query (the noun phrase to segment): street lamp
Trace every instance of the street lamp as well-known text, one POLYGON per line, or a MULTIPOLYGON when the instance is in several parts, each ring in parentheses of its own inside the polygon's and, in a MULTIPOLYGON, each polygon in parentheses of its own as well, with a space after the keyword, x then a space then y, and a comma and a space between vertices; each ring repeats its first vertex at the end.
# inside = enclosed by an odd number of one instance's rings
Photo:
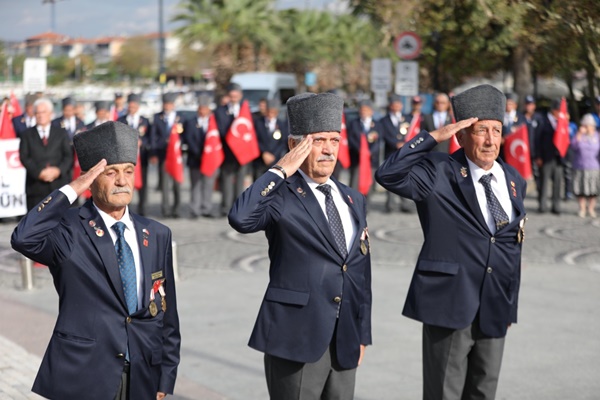
POLYGON ((164 61, 165 53, 165 42, 164 38, 163 15, 163 0, 159 0, 159 80, 161 91, 161 97, 164 92, 164 86, 166 81, 165 70, 165 59, 164 61))

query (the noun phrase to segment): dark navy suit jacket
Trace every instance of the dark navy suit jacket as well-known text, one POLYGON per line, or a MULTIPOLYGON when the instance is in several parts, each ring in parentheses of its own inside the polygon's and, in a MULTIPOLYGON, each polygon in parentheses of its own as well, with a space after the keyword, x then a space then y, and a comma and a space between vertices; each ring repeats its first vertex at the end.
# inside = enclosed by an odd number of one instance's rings
POLYGON ((366 135, 371 132, 377 132, 378 136, 377 139, 370 143, 368 143, 371 154, 371 163, 373 168, 377 168, 379 166, 380 144, 383 139, 383 128, 379 121, 371 120, 371 126, 368 132, 365 133, 360 117, 349 122, 347 130, 348 138, 348 142, 351 164, 353 166, 359 166, 359 160, 361 135, 366 135))
MULTIPOLYGON (((287 153, 288 149, 288 125, 287 121, 277 118, 276 127, 275 131, 279 130, 281 135, 278 139, 273 137, 273 132, 270 132, 266 124, 266 118, 262 115, 253 119, 254 124, 261 153, 268 152, 272 153, 277 161, 287 153)), ((259 158, 261 164, 263 160, 259 158)))
MULTIPOLYGON (((150 128, 151 130, 150 122, 146 117, 140 116, 137 128, 139 133, 139 137, 142 143, 140 150, 140 156, 142 163, 147 163, 148 159, 148 155, 150 154, 152 146, 150 128)), ((116 121, 123 123, 127 125, 127 113, 121 117, 116 121)))
POLYGON ((127 347, 129 342, 131 400, 155 399, 158 391, 173 393, 179 359, 180 337, 172 266, 171 233, 167 226, 131 213, 136 230, 143 273, 142 307, 129 317, 123 291, 115 249, 107 228, 91 200, 79 208, 71 208, 67 196, 56 190, 23 218, 13 233, 11 243, 13 248, 33 260, 49 266, 59 298, 59 312, 56 324, 33 387, 34 392, 51 399, 74 400, 78 399, 103 400, 115 398, 121 380, 127 347), (159 275, 165 282, 167 312, 162 311, 158 292, 155 299, 159 312, 154 318, 148 310, 152 285, 159 275), (93 224, 104 233, 98 234, 93 224))
MULTIPOLYGON (((149 139, 151 144, 151 154, 157 156, 161 160, 165 160, 167 147, 169 142, 172 126, 168 127, 168 121, 165 117, 164 111, 155 114, 152 122, 149 139)), ((173 124, 183 124, 181 118, 177 113, 173 124)))
POLYGON ((424 243, 420 252, 403 311, 404 315, 431 325, 455 329, 461 329, 470 325, 478 314, 480 327, 483 333, 491 337, 504 337, 509 324, 516 322, 521 270, 521 245, 517 239, 519 223, 526 217, 523 202, 526 192, 526 183, 515 169, 499 160, 505 173, 508 190, 516 215, 512 222, 493 234, 489 230, 481 212, 465 155, 462 149, 451 155, 430 151, 437 143, 428 132, 423 131, 386 160, 376 173, 376 180, 388 190, 415 201, 424 236, 424 243))
MULTIPOLYGON (((85 129, 89 129, 82 120, 76 117, 75 119, 75 123, 76 127, 74 132, 67 131, 70 140, 72 141, 72 138, 74 134, 85 129)), ((64 129, 65 127, 63 120, 63 116, 53 119, 51 125, 54 127, 59 127, 64 129)))
POLYGON ((343 258, 337 247, 326 218, 316 198, 303 177, 298 172, 286 180, 271 172, 266 172, 237 199, 229 214, 229 221, 232 227, 243 234, 264 230, 269 243, 270 279, 249 343, 251 347, 267 354, 298 362, 317 362, 324 353, 332 340, 337 321, 336 345, 338 361, 343 368, 355 368, 358 362, 361 344, 371 344, 371 270, 370 253, 363 255, 360 250, 360 237, 366 226, 366 202, 362 195, 334 180, 349 208, 357 229, 356 236, 347 257, 343 258), (335 297, 340 297, 339 320, 335 317, 339 309, 335 297))
POLYGON ((19 139, 20 138, 22 133, 28 129, 27 125, 26 124, 26 114, 22 114, 13 118, 12 119, 13 127, 16 135, 19 139))
POLYGON ((200 168, 206 135, 207 132, 198 124, 198 117, 196 116, 189 119, 184 122, 183 127, 182 141, 188 146, 187 153, 187 164, 190 169, 193 168, 197 169, 200 168))
MULTIPOLYGON (((223 164, 230 165, 239 165, 239 163, 231 150, 228 145, 225 139, 230 127, 235 119, 233 115, 229 113, 229 109, 228 105, 221 105, 215 109, 214 113, 219 132, 221 139, 222 144, 225 157, 223 164)), ((241 102, 240 105, 241 108, 241 102)))

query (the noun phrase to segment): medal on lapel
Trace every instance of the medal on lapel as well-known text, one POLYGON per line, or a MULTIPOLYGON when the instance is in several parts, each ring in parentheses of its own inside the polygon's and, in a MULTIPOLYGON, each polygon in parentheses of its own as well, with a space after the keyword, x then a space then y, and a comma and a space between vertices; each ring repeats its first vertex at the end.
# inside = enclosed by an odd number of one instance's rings
POLYGON ((367 255, 370 250, 370 244, 368 232, 368 228, 365 228, 362 233, 360 239, 360 248, 361 252, 363 255, 367 255))
POLYGON ((519 223, 519 229, 517 235, 517 242, 522 244, 525 239, 525 232, 524 227, 526 222, 528 218, 526 217, 524 217, 519 223))
POLYGON ((163 286, 164 280, 165 279, 159 280, 160 284, 158 287, 158 292, 160 293, 161 297, 161 307, 163 312, 166 312, 167 308, 166 297, 166 293, 163 286))
POLYGON ((272 135, 275 140, 280 140, 282 136, 281 131, 278 129, 276 129, 273 133, 273 135, 272 135))
POLYGON ((461 167, 460 172, 461 176, 464 178, 466 178, 468 176, 467 169, 466 167, 461 167))
POLYGON ((163 287, 162 286, 163 279, 157 279, 153 284, 150 295, 150 300, 148 308, 149 312, 153 318, 154 317, 158 314, 158 308, 155 301, 155 294, 160 291, 159 287, 163 287))

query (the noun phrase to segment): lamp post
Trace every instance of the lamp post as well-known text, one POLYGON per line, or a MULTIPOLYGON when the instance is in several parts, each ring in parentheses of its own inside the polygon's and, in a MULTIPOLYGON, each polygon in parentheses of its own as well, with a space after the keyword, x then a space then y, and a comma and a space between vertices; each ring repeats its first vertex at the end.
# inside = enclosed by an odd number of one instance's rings
POLYGON ((164 93, 164 86, 166 82, 165 69, 165 59, 164 61, 165 53, 165 42, 164 38, 163 15, 163 0, 159 0, 159 81, 161 90, 161 98, 164 93))

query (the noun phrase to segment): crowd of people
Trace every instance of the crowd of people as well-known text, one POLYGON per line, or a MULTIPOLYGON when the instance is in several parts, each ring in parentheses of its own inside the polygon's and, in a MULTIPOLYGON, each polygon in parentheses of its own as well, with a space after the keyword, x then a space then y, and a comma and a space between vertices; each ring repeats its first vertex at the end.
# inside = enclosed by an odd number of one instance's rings
MULTIPOLYGON (((28 172, 26 185, 29 208, 58 185, 71 178, 78 161, 66 152, 66 142, 72 143, 73 135, 111 120, 118 120, 139 131, 140 139, 140 165, 141 183, 138 188, 137 211, 142 215, 147 213, 149 164, 157 165, 158 189, 161 193, 161 216, 177 218, 181 215, 181 183, 164 171, 167 150, 173 128, 179 134, 191 185, 189 212, 191 218, 203 217, 208 218, 225 216, 236 199, 251 181, 255 180, 288 151, 288 123, 279 100, 262 99, 251 118, 260 152, 256 159, 242 165, 225 140, 244 103, 243 88, 233 83, 220 98, 214 99, 203 93, 197 100, 197 115, 187 119, 175 109, 177 93, 163 94, 162 111, 148 118, 139 114, 141 96, 133 92, 126 97, 118 92, 113 102, 99 101, 94 104, 96 119, 85 125, 83 106, 70 96, 62 99, 62 115, 49 121, 53 104, 39 96, 27 95, 23 113, 12 118, 15 134, 22 139, 21 159, 28 172), (200 169, 211 118, 215 120, 225 158, 217 170, 209 175, 201 174, 200 169), (221 193, 221 204, 213 204, 213 193, 216 187, 221 193), (43 136, 48 136, 49 146, 43 143, 43 136), (37 155, 43 148, 43 156, 37 155)), ((538 212, 561 214, 561 201, 576 198, 579 203, 579 217, 596 217, 596 198, 600 189, 598 135, 600 128, 600 96, 594 100, 594 110, 582 118, 579 125, 572 120, 569 125, 570 145, 565 155, 560 153, 553 141, 560 114, 560 100, 553 101, 548 111, 538 112, 534 96, 525 96, 522 111, 518 110, 519 98, 510 92, 506 97, 506 107, 503 123, 503 139, 523 126, 527 126, 529 157, 538 200, 538 212)), ((345 178, 349 186, 368 196, 374 186, 374 172, 389 155, 422 130, 432 131, 455 122, 449 94, 439 93, 434 96, 432 113, 422 113, 423 97, 415 96, 410 99, 410 112, 403 113, 404 104, 402 96, 390 95, 385 115, 377 120, 378 111, 370 100, 358 102, 357 115, 352 119, 353 113, 346 113, 345 128, 349 162, 342 166, 341 157, 333 176, 345 178)), ((413 203, 387 191, 384 212, 415 212, 413 203)), ((435 145, 434 151, 451 153, 460 147, 453 139, 435 145)))

